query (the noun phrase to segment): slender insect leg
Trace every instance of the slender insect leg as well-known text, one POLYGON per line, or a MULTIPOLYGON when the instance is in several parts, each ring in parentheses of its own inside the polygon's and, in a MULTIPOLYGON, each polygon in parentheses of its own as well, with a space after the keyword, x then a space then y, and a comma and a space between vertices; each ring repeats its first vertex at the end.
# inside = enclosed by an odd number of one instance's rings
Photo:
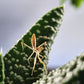
POLYGON ((34 60, 34 65, 32 70, 32 74, 30 75, 33 75, 33 72, 35 68, 37 56, 37 53, 34 60))
POLYGON ((44 69, 46 72, 47 74, 47 72, 44 62, 40 59, 39 55, 38 58, 41 64, 43 64, 44 69))
POLYGON ((27 59, 29 64, 30 64, 29 60, 34 53, 34 52, 27 58, 29 59, 27 59))
POLYGON ((40 47, 47 44, 46 43, 45 41, 44 43, 43 43, 37 47, 40 47))
POLYGON ((30 49, 33 50, 33 48, 32 48, 23 42, 20 43, 23 45, 24 45, 30 49))
POLYGON ((45 58, 43 56, 39 54, 40 57, 45 58))

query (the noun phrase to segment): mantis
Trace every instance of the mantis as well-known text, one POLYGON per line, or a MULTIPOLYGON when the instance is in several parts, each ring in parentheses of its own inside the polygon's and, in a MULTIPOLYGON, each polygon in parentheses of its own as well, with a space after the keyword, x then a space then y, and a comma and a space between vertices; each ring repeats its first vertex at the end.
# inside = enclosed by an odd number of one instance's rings
POLYGON ((47 74, 47 72, 45 64, 40 57, 44 58, 43 57, 40 53, 41 53, 41 51, 45 48, 41 47, 44 45, 45 47, 46 43, 46 42, 43 43, 37 47, 36 46, 36 38, 35 34, 33 34, 31 40, 32 47, 31 47, 23 42, 24 41, 21 42, 22 46, 22 48, 24 48, 23 45, 27 47, 33 51, 32 54, 27 58, 29 59, 27 59, 29 64, 30 64, 29 60, 33 55, 35 53, 34 63, 31 75, 33 75, 33 71, 34 72, 37 59, 37 57, 39 61, 43 66, 43 67, 47 74))

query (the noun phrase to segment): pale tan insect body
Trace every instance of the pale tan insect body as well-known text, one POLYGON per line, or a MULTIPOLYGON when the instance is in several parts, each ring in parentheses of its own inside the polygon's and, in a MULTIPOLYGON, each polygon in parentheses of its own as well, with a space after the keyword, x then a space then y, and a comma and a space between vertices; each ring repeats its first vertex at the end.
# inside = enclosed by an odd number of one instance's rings
POLYGON ((29 60, 35 52, 36 54, 34 59, 34 63, 31 75, 33 75, 33 71, 34 71, 37 59, 37 57, 39 61, 42 65, 43 64, 44 69, 46 72, 47 74, 47 71, 44 63, 41 59, 40 57, 44 58, 42 57, 44 56, 40 55, 41 52, 44 48, 41 46, 46 45, 46 42, 42 43, 40 46, 36 47, 36 38, 35 34, 33 34, 31 39, 32 47, 32 48, 23 42, 21 42, 22 46, 23 50, 24 49, 23 45, 27 47, 33 51, 32 54, 27 58, 29 59, 27 59, 29 64, 30 64, 29 60))

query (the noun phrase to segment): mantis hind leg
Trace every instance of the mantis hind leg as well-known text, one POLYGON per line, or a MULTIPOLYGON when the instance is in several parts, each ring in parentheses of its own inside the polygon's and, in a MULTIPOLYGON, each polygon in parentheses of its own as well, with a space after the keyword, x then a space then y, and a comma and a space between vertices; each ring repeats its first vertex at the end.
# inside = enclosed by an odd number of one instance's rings
POLYGON ((35 68, 37 57, 37 53, 34 60, 34 65, 32 70, 32 74, 30 75, 33 75, 33 72, 35 68))
POLYGON ((41 64, 43 64, 44 69, 46 72, 47 73, 46 67, 44 63, 40 58, 38 55, 38 58, 41 64))

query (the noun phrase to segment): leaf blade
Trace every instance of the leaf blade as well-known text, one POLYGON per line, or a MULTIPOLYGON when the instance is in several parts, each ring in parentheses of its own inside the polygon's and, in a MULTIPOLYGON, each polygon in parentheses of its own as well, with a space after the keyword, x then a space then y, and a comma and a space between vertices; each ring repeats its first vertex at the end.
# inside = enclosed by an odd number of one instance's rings
POLYGON ((22 39, 20 39, 16 45, 6 54, 4 58, 5 64, 5 70, 6 68, 5 72, 6 76, 5 82, 8 84, 10 82, 14 84, 24 83, 27 84, 27 83, 31 84, 35 81, 41 77, 45 74, 45 72, 43 68, 42 64, 39 63, 39 61, 37 61, 36 68, 34 71, 33 77, 32 75, 31 77, 31 73, 34 61, 34 56, 35 56, 34 54, 30 60, 30 65, 28 64, 27 59, 30 55, 32 52, 29 48, 25 47, 24 48, 24 52, 22 49, 21 43, 23 39, 24 42, 25 43, 30 46, 32 46, 31 43, 31 38, 33 33, 35 33, 35 34, 37 38, 37 46, 38 46, 42 43, 46 41, 47 42, 47 46, 46 46, 44 51, 41 54, 45 57, 42 59, 46 66, 47 67, 48 60, 48 56, 50 49, 50 48, 57 33, 62 20, 62 17, 64 13, 64 6, 61 6, 52 10, 46 14, 37 22, 36 23, 22 38, 22 39))
POLYGON ((4 77, 5 79, 4 72, 4 64, 2 54, 2 50, 0 53, 0 84, 4 84, 4 77))

